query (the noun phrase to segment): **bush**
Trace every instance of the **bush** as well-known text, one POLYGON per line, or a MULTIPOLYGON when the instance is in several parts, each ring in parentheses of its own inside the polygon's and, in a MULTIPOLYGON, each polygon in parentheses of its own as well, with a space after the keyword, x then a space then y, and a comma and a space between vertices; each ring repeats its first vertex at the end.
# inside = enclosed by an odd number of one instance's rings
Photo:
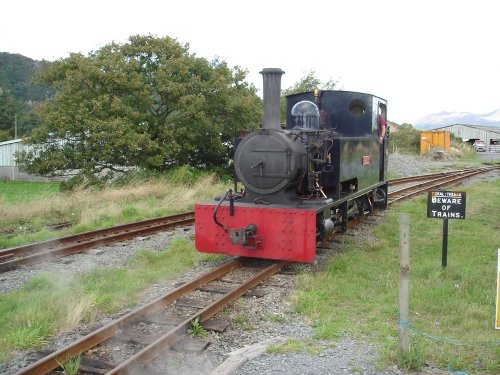
POLYGON ((143 183, 149 181, 155 180, 161 178, 162 174, 158 172, 145 170, 131 170, 124 173, 119 176, 113 181, 112 185, 116 187, 121 187, 143 183))
POLYGON ((191 166, 184 165, 182 166, 174 167, 167 172, 165 176, 167 180, 171 183, 175 185, 184 185, 191 186, 198 180, 202 173, 201 171, 191 166))
POLYGON ((399 126, 398 131, 390 133, 389 142, 389 151, 395 153, 395 152, 413 154, 418 155, 420 150, 420 131, 416 129, 410 124, 405 123, 399 126))
POLYGON ((104 185, 104 183, 96 177, 90 174, 78 174, 60 183, 59 190, 62 192, 71 192, 80 189, 84 189, 92 187, 92 188, 101 189, 104 185))

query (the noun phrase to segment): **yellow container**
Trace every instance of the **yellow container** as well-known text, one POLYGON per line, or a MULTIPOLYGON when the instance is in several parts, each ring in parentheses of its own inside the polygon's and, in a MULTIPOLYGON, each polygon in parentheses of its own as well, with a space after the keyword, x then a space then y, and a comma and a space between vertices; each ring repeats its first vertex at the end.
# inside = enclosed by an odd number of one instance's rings
POLYGON ((445 151, 448 151, 450 147, 450 132, 446 131, 422 131, 420 137, 420 154, 427 152, 433 148, 439 148, 445 151))

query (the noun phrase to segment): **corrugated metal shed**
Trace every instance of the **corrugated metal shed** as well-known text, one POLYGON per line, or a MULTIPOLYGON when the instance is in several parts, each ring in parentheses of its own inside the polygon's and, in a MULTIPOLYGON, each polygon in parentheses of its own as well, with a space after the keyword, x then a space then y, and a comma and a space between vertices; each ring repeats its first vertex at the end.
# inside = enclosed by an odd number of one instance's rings
POLYGON ((486 126, 462 124, 456 124, 434 129, 432 131, 448 131, 456 137, 460 138, 464 141, 468 142, 472 144, 475 140, 482 140, 486 142, 487 152, 500 152, 500 127, 486 126))
POLYGON ((0 142, 0 166, 9 167, 16 166, 15 159, 15 152, 29 149, 29 146, 21 144, 21 138, 16 140, 7 141, 3 142, 0 142))
MULTIPOLYGON (((19 151, 27 151, 39 146, 35 146, 22 144, 21 139, 13 140, 4 142, 0 142, 0 179, 16 180, 39 181, 59 181, 64 179, 62 178, 47 178, 28 174, 20 171, 16 165, 15 160, 15 153, 19 151)), ((56 140, 54 141, 62 145, 65 142, 61 140, 56 140)))

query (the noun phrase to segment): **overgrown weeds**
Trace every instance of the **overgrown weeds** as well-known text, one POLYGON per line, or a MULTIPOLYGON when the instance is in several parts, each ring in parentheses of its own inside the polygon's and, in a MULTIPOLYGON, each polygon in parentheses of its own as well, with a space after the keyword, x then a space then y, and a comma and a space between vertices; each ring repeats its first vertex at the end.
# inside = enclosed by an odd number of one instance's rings
POLYGON ((190 336, 195 337, 205 338, 207 336, 207 332, 200 322, 198 317, 192 321, 191 320, 191 325, 187 330, 187 332, 190 336))
POLYGON ((81 359, 81 354, 80 356, 69 358, 61 363, 59 361, 58 363, 59 365, 66 375, 77 375, 80 367, 81 359))
MULTIPOLYGON (((194 172, 187 168, 183 169, 179 168, 173 178, 169 176, 147 180, 129 180, 127 185, 109 186, 98 191, 91 189, 76 190, 63 194, 50 190, 51 194, 45 195, 39 199, 32 198, 27 200, 16 199, 14 193, 6 194, 0 191, 0 210, 3 214, 0 218, 0 229, 12 226, 20 228, 30 228, 30 230, 19 230, 12 234, 0 234, 0 248, 17 246, 27 243, 104 227, 192 210, 196 202, 212 199, 225 190, 226 186, 216 180, 214 175, 199 172, 194 178, 194 172), (47 225, 56 222, 69 222, 73 224, 69 229, 56 232, 45 229, 47 225)), ((23 191, 24 187, 20 186, 17 196, 23 191)))

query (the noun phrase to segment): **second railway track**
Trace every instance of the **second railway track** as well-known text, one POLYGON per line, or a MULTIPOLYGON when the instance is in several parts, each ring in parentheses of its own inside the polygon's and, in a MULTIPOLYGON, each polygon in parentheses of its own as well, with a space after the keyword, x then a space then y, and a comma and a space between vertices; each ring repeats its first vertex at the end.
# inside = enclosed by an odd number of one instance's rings
POLYGON ((83 233, 41 242, 0 251, 0 272, 4 272, 16 269, 22 266, 27 266, 60 257, 85 251, 100 246, 116 242, 128 240, 139 236, 143 236, 185 225, 191 225, 194 221, 194 211, 170 216, 152 219, 83 233))
POLYGON ((486 168, 472 169, 445 173, 441 173, 433 175, 418 176, 402 179, 393 180, 389 181, 390 190, 388 200, 389 205, 393 203, 419 195, 429 191, 439 189, 458 184, 466 180, 479 174, 485 173, 500 168, 500 167, 484 167, 486 168), (418 182, 399 189, 390 189, 394 186, 403 183, 409 183, 418 182))

